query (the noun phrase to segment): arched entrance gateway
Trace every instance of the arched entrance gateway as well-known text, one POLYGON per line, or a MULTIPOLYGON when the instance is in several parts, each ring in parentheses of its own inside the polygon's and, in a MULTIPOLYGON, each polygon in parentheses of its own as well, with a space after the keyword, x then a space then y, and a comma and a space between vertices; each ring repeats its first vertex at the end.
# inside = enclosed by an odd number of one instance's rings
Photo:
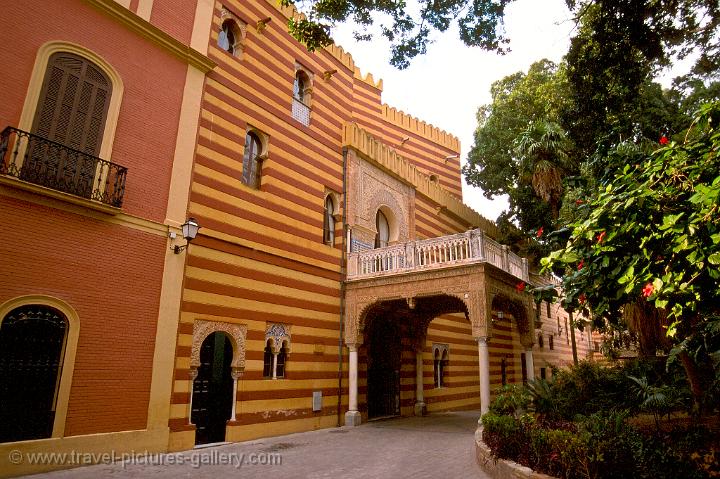
MULTIPOLYGON (((428 363, 433 365, 433 373, 441 378, 434 381, 435 388, 445 388, 448 371, 447 345, 433 343, 432 348, 426 344, 436 339, 427 336, 430 323, 436 318, 453 313, 461 313, 469 323, 467 344, 477 343, 478 379, 467 384, 466 391, 478 384, 481 411, 486 413, 490 400, 490 363, 488 343, 493 333, 491 319, 496 309, 507 311, 517 325, 520 342, 525 350, 526 363, 531 371, 534 321, 531 296, 517 289, 518 281, 528 281, 526 263, 520 262, 519 268, 512 268, 510 254, 505 248, 497 259, 475 253, 493 240, 482 238, 482 233, 473 231, 433 245, 430 252, 419 250, 423 242, 350 253, 348 260, 348 278, 346 284, 346 306, 344 320, 344 338, 349 350, 349 403, 346 425, 358 425, 364 415, 365 419, 402 414, 423 414, 426 410, 425 389, 432 388, 433 381, 424 385, 424 349, 428 350, 428 363), (390 256, 392 268, 375 268, 390 256), (441 351, 436 365, 433 361, 433 350, 441 351)), ((472 369, 472 361, 458 367, 472 369)), ((453 326, 446 326, 454 334, 453 326)))
POLYGON ((226 441, 226 425, 236 417, 237 382, 244 370, 246 326, 212 321, 196 320, 193 329, 193 341, 191 354, 190 375, 193 381, 190 399, 190 421, 196 428, 196 444, 206 444, 226 441))
POLYGON ((193 382, 193 396, 191 422, 196 425, 196 444, 212 443, 225 441, 225 435, 226 423, 231 417, 233 394, 233 379, 231 375, 231 364, 233 353, 231 341, 228 335, 222 332, 213 332, 203 341, 200 352, 200 366, 197 371, 197 376, 193 382))

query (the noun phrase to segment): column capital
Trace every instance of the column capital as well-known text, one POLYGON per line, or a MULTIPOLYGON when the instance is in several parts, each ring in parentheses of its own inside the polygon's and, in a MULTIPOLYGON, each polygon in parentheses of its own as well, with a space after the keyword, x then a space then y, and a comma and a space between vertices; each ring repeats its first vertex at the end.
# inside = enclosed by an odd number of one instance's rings
POLYGON ((357 343, 346 343, 346 345, 349 351, 352 352, 357 352, 358 348, 358 347, 357 343))
POLYGON ((488 344, 491 338, 488 336, 479 336, 474 338, 478 343, 479 344, 488 344))

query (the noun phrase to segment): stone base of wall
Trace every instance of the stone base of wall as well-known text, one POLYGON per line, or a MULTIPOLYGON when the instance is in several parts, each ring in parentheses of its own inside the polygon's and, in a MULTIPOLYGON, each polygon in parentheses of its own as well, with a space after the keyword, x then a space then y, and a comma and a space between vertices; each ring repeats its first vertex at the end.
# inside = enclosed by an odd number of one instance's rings
POLYGON ((534 472, 532 469, 512 461, 493 458, 490 449, 482 440, 482 425, 476 429, 475 438, 476 460, 482 470, 490 476, 496 479, 556 479, 551 476, 534 472))

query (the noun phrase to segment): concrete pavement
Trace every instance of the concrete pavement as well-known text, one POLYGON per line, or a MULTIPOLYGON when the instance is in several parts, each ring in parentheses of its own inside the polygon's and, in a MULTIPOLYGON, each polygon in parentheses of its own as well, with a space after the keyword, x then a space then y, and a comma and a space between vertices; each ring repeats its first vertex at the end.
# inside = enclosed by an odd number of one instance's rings
POLYGON ((220 478, 225 477, 248 478, 404 478, 436 478, 443 479, 466 478, 488 478, 475 463, 474 437, 479 411, 435 413, 425 417, 410 417, 375 421, 356 427, 342 427, 207 447, 179 453, 146 456, 141 454, 127 463, 102 464, 30 476, 35 479, 153 478, 220 478))

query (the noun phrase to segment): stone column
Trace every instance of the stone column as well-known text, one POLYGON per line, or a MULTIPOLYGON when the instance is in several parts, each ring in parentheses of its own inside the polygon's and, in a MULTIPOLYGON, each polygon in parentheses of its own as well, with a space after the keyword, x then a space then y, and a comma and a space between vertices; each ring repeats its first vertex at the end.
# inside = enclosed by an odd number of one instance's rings
POLYGON ((277 360, 278 354, 277 352, 273 352, 272 371, 272 379, 277 379, 277 360))
POLYGON ((477 338, 478 343, 479 365, 480 390, 481 410, 481 415, 487 413, 489 409, 490 395, 490 384, 489 380, 490 376, 488 342, 489 340, 487 336, 477 338))
POLYGON ((233 380, 233 385, 232 404, 231 415, 229 419, 232 421, 236 421, 236 414, 237 392, 238 380, 242 374, 242 369, 233 367, 231 373, 233 380))
POLYGON ((358 410, 358 365, 357 344, 348 344, 349 352, 349 408, 345 415, 345 420, 346 426, 359 426, 361 421, 361 416, 358 410))
POLYGON ((414 411, 416 416, 421 416, 425 415, 427 411, 425 402, 424 401, 424 394, 423 363, 422 350, 418 349, 416 352, 416 401, 414 411))
POLYGON ((525 352, 525 362, 528 382, 534 380, 534 363, 533 356, 532 347, 528 347, 525 352))
POLYGON ((192 424, 192 406, 194 386, 194 381, 198 375, 198 371, 197 367, 191 366, 189 373, 190 383, 190 393, 189 397, 187 415, 188 413, 188 424, 192 424))

